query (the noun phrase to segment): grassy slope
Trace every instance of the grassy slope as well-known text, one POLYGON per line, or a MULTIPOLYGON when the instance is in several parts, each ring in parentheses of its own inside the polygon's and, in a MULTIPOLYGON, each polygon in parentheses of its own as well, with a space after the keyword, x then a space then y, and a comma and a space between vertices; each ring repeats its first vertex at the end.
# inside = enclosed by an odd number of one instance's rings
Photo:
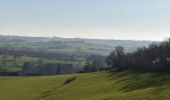
POLYGON ((70 75, 56 76, 34 77, 1 77, 0 80, 0 100, 54 100, 169 100, 170 98, 170 75, 168 74, 161 74, 139 73, 129 73, 125 72, 121 73, 107 73, 101 72, 103 73, 94 73, 84 74, 70 75), (77 80, 67 85, 62 86, 62 84, 67 78, 72 76, 76 76, 77 80))

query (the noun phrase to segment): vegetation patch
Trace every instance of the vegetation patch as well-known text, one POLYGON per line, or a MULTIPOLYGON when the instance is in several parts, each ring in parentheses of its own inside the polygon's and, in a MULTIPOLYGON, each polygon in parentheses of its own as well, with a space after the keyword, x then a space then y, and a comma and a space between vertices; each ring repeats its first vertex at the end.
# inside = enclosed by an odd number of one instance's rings
POLYGON ((72 100, 169 100, 170 96, 170 74, 149 73, 147 72, 136 73, 134 72, 124 71, 126 72, 104 72, 90 73, 80 74, 68 75, 50 76, 36 77, 38 76, 32 77, 0 77, 0 86, 1 84, 0 91, 1 89, 0 95, 0 99, 3 100, 10 100, 14 98, 17 100, 72 100), (68 85, 63 85, 63 81, 64 82, 69 79, 74 76, 76 77, 76 81, 68 85))

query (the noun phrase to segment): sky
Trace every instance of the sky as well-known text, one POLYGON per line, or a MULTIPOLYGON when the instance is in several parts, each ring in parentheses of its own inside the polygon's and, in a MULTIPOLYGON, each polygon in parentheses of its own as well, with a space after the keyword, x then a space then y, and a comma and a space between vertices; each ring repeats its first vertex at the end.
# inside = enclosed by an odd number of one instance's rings
POLYGON ((71 38, 83 38, 104 39, 141 40, 163 40, 170 37, 170 0, 0 0, 0 35, 7 35, 30 36, 52 37, 54 36, 58 37, 71 38))

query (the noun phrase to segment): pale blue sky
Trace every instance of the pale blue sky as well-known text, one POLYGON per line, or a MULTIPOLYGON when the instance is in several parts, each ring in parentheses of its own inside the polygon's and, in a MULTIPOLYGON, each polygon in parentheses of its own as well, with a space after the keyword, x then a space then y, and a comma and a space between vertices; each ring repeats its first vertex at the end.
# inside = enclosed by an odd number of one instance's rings
POLYGON ((170 37, 170 0, 0 0, 0 34, 5 35, 14 35, 37 36, 49 36, 66 37, 70 38, 74 37, 85 38, 90 38, 113 39, 123 39, 146 40, 161 40, 170 37))

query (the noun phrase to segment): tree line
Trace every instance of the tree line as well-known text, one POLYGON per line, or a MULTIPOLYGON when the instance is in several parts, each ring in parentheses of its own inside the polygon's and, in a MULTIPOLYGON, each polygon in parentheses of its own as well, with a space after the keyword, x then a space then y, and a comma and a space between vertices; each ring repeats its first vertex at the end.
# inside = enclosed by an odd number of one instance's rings
POLYGON ((107 56, 106 62, 108 66, 112 69, 121 71, 124 70, 133 69, 137 70, 150 71, 159 72, 170 71, 170 39, 168 39, 164 41, 159 43, 157 42, 155 42, 149 45, 149 47, 143 47, 139 48, 134 52, 130 53, 126 53, 124 52, 124 48, 121 46, 116 47, 114 51, 112 51, 108 57, 107 56))
POLYGON ((92 72, 101 71, 105 70, 107 66, 106 67, 105 61, 106 57, 104 56, 94 55, 92 55, 86 58, 86 62, 83 68, 79 69, 79 71, 77 72, 81 73, 92 72))
POLYGON ((19 75, 28 75, 32 76, 37 75, 58 75, 63 74, 76 73, 76 70, 78 69, 74 68, 75 67, 71 64, 67 64, 53 63, 45 63, 40 59, 36 62, 25 62, 22 67, 22 71, 19 72, 19 75))

